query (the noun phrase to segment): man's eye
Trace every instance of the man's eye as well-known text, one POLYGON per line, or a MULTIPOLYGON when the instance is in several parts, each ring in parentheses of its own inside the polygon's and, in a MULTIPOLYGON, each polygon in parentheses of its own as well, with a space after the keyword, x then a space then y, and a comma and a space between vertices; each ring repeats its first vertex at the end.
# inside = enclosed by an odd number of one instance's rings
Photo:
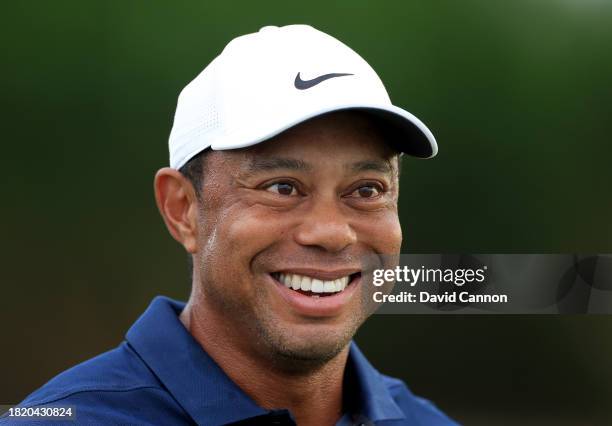
POLYGON ((367 198, 373 198, 379 196, 381 193, 381 188, 376 185, 363 185, 351 193, 350 197, 367 198))
POLYGON ((267 187, 266 190, 272 192, 277 193, 284 196, 294 196, 298 194, 296 187, 292 184, 287 182, 282 182, 278 183, 275 183, 267 187))

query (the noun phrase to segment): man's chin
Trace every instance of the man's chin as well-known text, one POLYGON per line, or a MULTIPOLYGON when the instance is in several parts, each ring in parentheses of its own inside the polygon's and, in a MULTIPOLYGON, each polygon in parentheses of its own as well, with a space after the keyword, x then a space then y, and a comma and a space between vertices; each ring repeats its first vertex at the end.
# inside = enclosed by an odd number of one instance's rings
POLYGON ((354 330, 341 329, 317 325, 299 326, 289 330, 281 330, 269 331, 261 336, 266 345, 278 363, 291 370, 302 370, 315 368, 325 364, 333 359, 345 349, 354 335, 354 330))
POLYGON ((317 344, 305 346, 287 346, 274 348, 278 364, 281 364, 285 370, 297 372, 310 370, 318 368, 328 363, 341 353, 348 343, 348 341, 341 344, 338 342, 320 342, 317 344))

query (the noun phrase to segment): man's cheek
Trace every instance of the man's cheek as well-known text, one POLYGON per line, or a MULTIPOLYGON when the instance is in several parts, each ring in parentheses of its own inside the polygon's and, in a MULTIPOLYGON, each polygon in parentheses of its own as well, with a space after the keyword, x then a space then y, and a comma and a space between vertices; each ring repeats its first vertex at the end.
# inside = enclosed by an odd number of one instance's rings
POLYGON ((237 218, 225 221, 228 225, 223 232, 224 238, 228 246, 227 248, 236 252, 248 252, 253 256, 262 250, 268 247, 285 234, 286 230, 281 219, 274 215, 254 214, 250 214, 249 210, 246 210, 237 218))
POLYGON ((394 213, 390 213, 374 219, 364 222, 360 228, 360 241, 371 247, 378 253, 397 253, 401 250, 402 232, 398 216, 394 213))
POLYGON ((398 253, 401 249, 401 245, 403 237, 402 231, 400 223, 398 219, 396 219, 390 224, 389 231, 389 236, 388 240, 389 246, 389 253, 398 253))

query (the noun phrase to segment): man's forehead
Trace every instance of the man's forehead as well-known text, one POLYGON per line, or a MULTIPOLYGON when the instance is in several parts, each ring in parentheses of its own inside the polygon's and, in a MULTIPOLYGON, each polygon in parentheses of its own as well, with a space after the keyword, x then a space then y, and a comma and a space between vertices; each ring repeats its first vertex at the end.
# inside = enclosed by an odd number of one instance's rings
MULTIPOLYGON (((311 172, 316 169, 316 162, 314 163, 303 159, 297 158, 267 155, 252 155, 244 168, 245 171, 253 173, 257 172, 284 169, 289 170, 311 172)), ((371 158, 343 162, 339 160, 337 166, 343 169, 343 171, 350 173, 355 173, 369 171, 374 171, 382 173, 393 173, 394 169, 392 158, 387 158, 381 157, 379 158, 373 157, 371 158)))
POLYGON ((370 117, 355 111, 343 111, 320 116, 295 126, 280 134, 256 145, 240 149, 223 151, 213 151, 213 157, 226 159, 217 164, 226 169, 232 163, 231 169, 240 174, 249 174, 274 170, 289 170, 305 172, 313 172, 325 167, 332 167, 346 174, 369 171, 393 174, 397 169, 398 152, 391 147, 385 138, 384 133, 370 117))

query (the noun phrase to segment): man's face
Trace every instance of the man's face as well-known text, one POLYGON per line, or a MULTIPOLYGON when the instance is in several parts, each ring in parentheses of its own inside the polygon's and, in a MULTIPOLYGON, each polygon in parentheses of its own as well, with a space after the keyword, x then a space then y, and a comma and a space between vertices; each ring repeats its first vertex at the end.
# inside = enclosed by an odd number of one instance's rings
POLYGON ((247 350, 278 358, 318 362, 329 360, 344 348, 367 316, 360 292, 362 260, 367 256, 399 253, 402 238, 397 212, 398 184, 397 156, 384 142, 373 124, 361 114, 344 112, 331 114, 306 122, 266 142, 247 149, 209 152, 206 159, 199 219, 198 246, 194 259, 200 303, 224 320, 228 333, 247 350))

